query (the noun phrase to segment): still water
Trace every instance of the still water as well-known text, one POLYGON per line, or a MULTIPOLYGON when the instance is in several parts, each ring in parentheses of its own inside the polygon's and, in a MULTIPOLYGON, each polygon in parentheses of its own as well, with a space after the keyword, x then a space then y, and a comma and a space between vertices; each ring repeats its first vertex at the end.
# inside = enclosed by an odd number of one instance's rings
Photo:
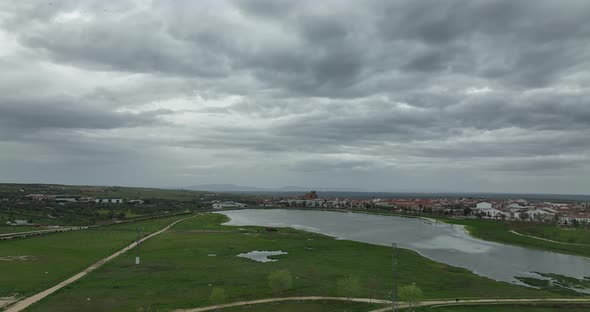
POLYGON ((359 213, 347 213, 324 211, 294 210, 276 209, 270 210, 250 209, 248 210, 226 211, 220 213, 227 215, 232 220, 225 224, 242 226, 249 225, 281 227, 290 227, 323 234, 337 238, 387 246, 394 242, 400 247, 413 250, 430 259, 454 266, 468 269, 479 275, 502 281, 521 284, 514 276, 541 278, 533 272, 552 273, 578 278, 590 277, 590 259, 582 257, 531 249, 485 241, 469 236, 463 226, 437 223, 422 219, 372 215, 359 213))

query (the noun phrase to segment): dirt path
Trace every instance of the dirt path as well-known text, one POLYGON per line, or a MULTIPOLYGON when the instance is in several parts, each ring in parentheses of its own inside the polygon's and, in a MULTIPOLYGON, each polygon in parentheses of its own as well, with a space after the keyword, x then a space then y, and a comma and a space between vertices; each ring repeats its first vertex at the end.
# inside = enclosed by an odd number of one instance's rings
POLYGON ((12 296, 8 296, 10 297, 0 297, 0 309, 1 309, 16 301, 16 297, 12 296))
MULTIPOLYGON (((25 309, 34 303, 46 297, 60 289, 76 281, 120 255, 133 248, 137 245, 137 241, 132 243, 119 251, 93 264, 86 269, 52 287, 34 295, 21 300, 8 307, 5 311, 8 312, 17 312, 25 309)), ((189 217, 183 218, 172 223, 162 229, 147 236, 139 240, 139 244, 145 241, 166 231, 176 224, 187 219, 196 216, 191 216, 189 217)))
POLYGON ((346 301, 357 302, 386 304, 391 302, 388 300, 375 299, 363 298, 356 298, 334 297, 310 296, 305 296, 303 297, 294 297, 272 298, 262 299, 247 301, 243 301, 219 305, 188 309, 181 309, 173 310, 173 312, 200 312, 232 307, 247 305, 266 303, 286 301, 303 301, 318 300, 341 301, 346 301))
MULTIPOLYGON (((571 299, 563 298, 549 298, 545 299, 539 298, 541 299, 469 299, 457 301, 455 300, 438 300, 424 301, 414 306, 452 306, 475 305, 482 304, 487 305, 510 304, 517 304, 524 305, 528 304, 551 303, 573 304, 580 303, 590 303, 590 298, 575 298, 571 299)), ((386 312, 391 310, 390 306, 370 311, 371 312, 386 312)), ((408 308, 408 303, 401 303, 397 305, 400 308, 408 308)))
MULTIPOLYGON (((345 301, 382 304, 391 304, 390 300, 362 298, 328 297, 316 296, 307 296, 303 297, 295 297, 271 298, 247 301, 242 301, 214 306, 210 306, 188 309, 177 309, 172 312, 202 312, 225 308, 247 305, 287 301, 303 301, 318 300, 341 301, 345 301)), ((453 305, 488 304, 512 304, 547 303, 590 303, 590 298, 576 298, 572 299, 562 298, 548 299, 472 299, 456 301, 457 300, 438 300, 424 301, 415 306, 430 306, 453 305)), ((385 307, 370 312, 382 312, 391 311, 391 306, 385 307)), ((398 304, 398 308, 407 308, 408 304, 402 302, 398 304)))
POLYGON ((547 239, 529 235, 522 234, 515 231, 516 230, 511 230, 510 232, 514 234, 519 236, 531 238, 549 242, 566 245, 590 247, 590 245, 586 244, 567 243, 558 241, 552 240, 547 239))

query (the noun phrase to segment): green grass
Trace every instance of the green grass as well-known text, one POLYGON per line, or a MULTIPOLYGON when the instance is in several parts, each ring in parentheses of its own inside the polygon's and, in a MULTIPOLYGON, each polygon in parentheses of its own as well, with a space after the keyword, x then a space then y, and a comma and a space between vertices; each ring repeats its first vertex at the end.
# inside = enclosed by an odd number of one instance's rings
POLYGON ((514 230, 522 234, 529 235, 537 237, 561 242, 571 244, 585 244, 590 246, 590 230, 581 228, 575 228, 571 227, 565 228, 552 225, 539 224, 531 225, 524 224, 518 227, 515 227, 514 230))
POLYGON ((45 235, 28 238, 0 241, 0 257, 15 256, 33 256, 33 260, 0 261, 0 296, 18 294, 24 296, 47 288, 71 276, 87 267, 91 264, 117 251, 134 240, 137 236, 136 228, 142 228, 142 234, 148 234, 162 228, 180 216, 115 225, 85 230, 45 235))
MULTIPOLYGON (((272 270, 288 269, 293 277, 293 287, 279 296, 318 295, 337 296, 336 282, 350 275, 358 278, 363 286, 357 297, 370 297, 372 292, 367 289, 369 278, 375 278, 377 286, 376 297, 387 298, 391 283, 391 248, 336 239, 321 235, 285 228, 275 232, 268 232, 262 227, 241 227, 219 226, 228 218, 218 214, 205 214, 182 222, 169 231, 145 243, 142 247, 142 265, 134 265, 134 253, 125 254, 84 278, 31 307, 30 311, 146 311, 150 310, 167 311, 176 308, 188 308, 210 305, 209 296, 213 287, 223 287, 230 302, 275 297, 267 283, 267 277, 272 270), (261 263, 235 256, 240 253, 253 250, 284 250, 289 254, 276 257, 277 262, 261 263)), ((426 298, 537 297, 559 296, 551 292, 521 287, 478 276, 464 269, 453 267, 427 259, 410 250, 399 249, 399 284, 403 285, 415 282, 424 291, 426 298)))
POLYGON ((32 231, 46 230, 48 228, 46 227, 23 226, 0 226, 0 234, 9 233, 25 232, 32 231))
POLYGON ((106 209, 99 209, 95 211, 102 215, 106 215, 108 214, 112 211, 115 215, 118 215, 120 213, 125 213, 125 218, 132 218, 140 216, 144 216, 141 214, 139 214, 130 210, 126 210, 116 209, 112 210, 106 209))
POLYGON ((449 223, 465 225, 470 234, 476 237, 486 240, 538 249, 590 257, 590 246, 578 246, 549 242, 533 238, 519 236, 509 231, 514 230, 522 234, 531 235, 536 232, 538 237, 540 232, 549 231, 559 233, 558 239, 567 239, 575 237, 576 242, 586 241, 590 233, 586 230, 576 230, 574 229, 568 230, 556 228, 550 230, 550 225, 523 223, 513 223, 497 221, 465 219, 439 219, 442 221, 449 223))
POLYGON ((341 312, 345 311, 350 312, 365 312, 384 307, 384 305, 380 305, 363 303, 332 301, 287 301, 289 302, 284 302, 261 304, 250 305, 230 308, 220 309, 219 312, 271 312, 275 311, 288 312, 299 312, 303 311, 308 312, 320 311, 325 312, 341 312))
POLYGON ((8 198, 12 197, 23 196, 30 193, 59 194, 77 195, 84 196, 89 196, 97 198, 115 198, 138 199, 153 198, 169 200, 187 201, 194 200, 196 196, 206 193, 195 191, 185 190, 165 189, 117 186, 95 186, 73 185, 37 184, 12 184, 0 183, 0 197, 4 196, 8 198), (19 192, 19 189, 24 189, 24 192, 19 192))
POLYGON ((565 311, 572 312, 590 312, 590 306, 579 305, 575 304, 539 304, 535 305, 479 305, 457 306, 435 307, 424 307, 415 309, 416 312, 561 312, 565 311))

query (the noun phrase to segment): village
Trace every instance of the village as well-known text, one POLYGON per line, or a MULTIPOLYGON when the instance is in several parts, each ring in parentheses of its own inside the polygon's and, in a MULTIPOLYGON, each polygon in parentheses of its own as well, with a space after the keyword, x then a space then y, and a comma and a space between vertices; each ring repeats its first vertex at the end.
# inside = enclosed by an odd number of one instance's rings
MULTIPOLYGON (((557 201, 514 199, 507 199, 472 197, 431 197, 409 198, 401 196, 397 198, 334 198, 321 196, 315 191, 311 191, 304 194, 296 193, 279 196, 272 196, 268 194, 242 194, 238 196, 227 193, 206 193, 195 196, 183 205, 183 209, 211 210, 225 210, 251 208, 279 208, 332 209, 373 211, 411 215, 428 215, 461 218, 474 218, 509 221, 533 222, 574 226, 580 225, 585 226, 590 226, 590 202, 584 201, 557 201)), ((30 203, 52 203, 59 206, 76 204, 91 207, 113 207, 123 205, 127 207, 147 207, 146 197, 126 198, 99 198, 91 196, 71 195, 59 195, 40 193, 21 193, 21 200, 25 200, 30 203)), ((5 223, 13 225, 25 225, 31 223, 18 219, 5 223)))
POLYGON ((320 198, 314 190, 302 196, 267 198, 258 203, 263 206, 270 207, 282 206, 287 207, 365 210, 374 210, 394 212, 394 213, 457 216, 472 218, 550 223, 565 225, 590 225, 590 202, 566 202, 528 201, 524 199, 495 199, 473 198, 394 198, 384 199, 378 198, 364 199, 342 198, 320 198))

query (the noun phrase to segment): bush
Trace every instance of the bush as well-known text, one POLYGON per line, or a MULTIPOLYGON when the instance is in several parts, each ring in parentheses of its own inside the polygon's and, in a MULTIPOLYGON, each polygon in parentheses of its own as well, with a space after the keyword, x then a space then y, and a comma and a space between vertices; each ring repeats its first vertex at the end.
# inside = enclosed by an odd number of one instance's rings
POLYGON ((277 294, 282 292, 292 287, 292 276, 288 270, 278 270, 270 273, 268 279, 269 285, 272 290, 277 294))
POLYGON ((343 297, 347 297, 349 299, 359 294, 361 289, 361 286, 359 281, 357 277, 350 276, 349 277, 342 279, 337 282, 337 290, 339 295, 343 297))

